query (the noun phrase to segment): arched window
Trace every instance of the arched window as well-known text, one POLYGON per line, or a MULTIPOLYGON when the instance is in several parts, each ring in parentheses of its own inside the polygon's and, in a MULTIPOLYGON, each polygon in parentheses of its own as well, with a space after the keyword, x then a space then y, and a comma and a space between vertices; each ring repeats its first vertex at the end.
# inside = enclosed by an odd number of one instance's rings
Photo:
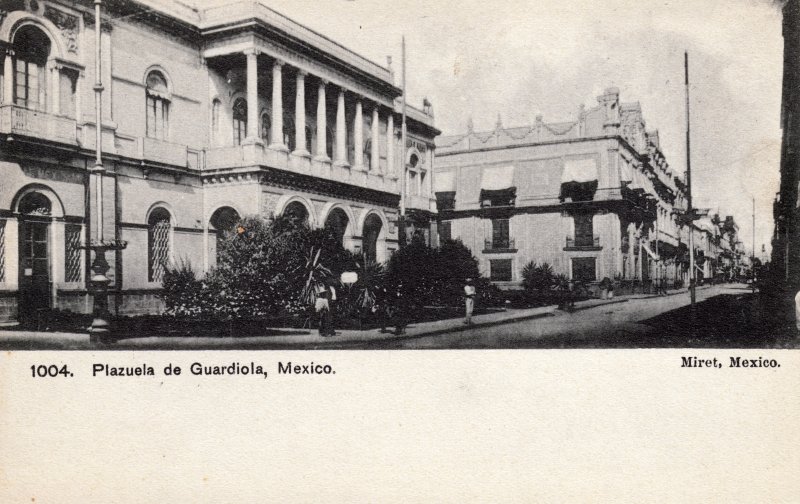
POLYGON ((51 44, 49 38, 38 28, 31 26, 24 26, 15 33, 13 44, 14 103, 19 106, 36 110, 45 110, 46 104, 46 91, 45 66, 49 56, 51 44))
POLYGON ((291 221, 296 226, 303 226, 309 224, 309 213, 306 207, 302 203, 295 201, 288 204, 282 214, 291 221))
POLYGON ((268 145, 270 141, 271 129, 271 117, 267 111, 262 111, 260 118, 260 126, 261 128, 260 133, 262 141, 267 145, 268 145))
POLYGON ((146 133, 147 137, 165 140, 168 138, 169 99, 169 93, 166 79, 161 72, 154 70, 148 74, 146 81, 146 104, 147 108, 146 119, 146 133))
POLYGON ((215 98, 212 102, 211 113, 211 139, 213 144, 218 141, 220 137, 219 135, 220 125, 220 118, 221 104, 220 100, 215 98))
POLYGON ((240 145, 247 136, 247 116, 248 114, 247 109, 248 105, 244 98, 237 98, 233 105, 233 125, 234 145, 240 145))
POLYGON ((148 280, 151 282, 161 282, 162 280, 171 256, 171 220, 170 215, 164 208, 158 208, 153 210, 148 220, 148 280))

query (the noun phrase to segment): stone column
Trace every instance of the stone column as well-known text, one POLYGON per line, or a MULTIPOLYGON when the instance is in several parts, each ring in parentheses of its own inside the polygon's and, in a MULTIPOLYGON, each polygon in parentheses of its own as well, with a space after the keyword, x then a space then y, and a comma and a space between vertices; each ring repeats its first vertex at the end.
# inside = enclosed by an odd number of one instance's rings
POLYGON ((295 142, 296 144, 294 154, 307 157, 311 155, 306 148, 307 139, 306 138, 306 121, 305 98, 305 78, 306 74, 303 70, 298 70, 296 79, 295 130, 295 142))
POLYGON ((363 108, 361 97, 357 97, 355 109, 354 130, 354 163, 357 168, 364 169, 363 146, 363 108))
POLYGON ((317 131, 317 152, 316 159, 323 161, 331 161, 327 155, 327 118, 326 95, 326 81, 320 80, 318 91, 318 99, 316 119, 317 131))
POLYGON ((259 51, 252 49, 245 50, 246 60, 246 87, 247 103, 248 107, 247 111, 247 133, 246 138, 249 143, 262 143, 259 137, 258 118, 258 113, 259 109, 258 102, 258 59, 259 51))
POLYGON ((340 88, 339 91, 337 101, 336 130, 336 149, 335 156, 337 165, 346 166, 350 166, 347 160, 346 129, 345 108, 344 89, 340 88))
POLYGON ((3 101, 4 104, 13 104, 13 63, 12 59, 13 55, 13 51, 9 48, 5 50, 4 67, 4 78, 3 101))
POLYGON ((395 175, 394 162, 395 162, 394 155, 394 124, 393 111, 390 110, 389 114, 387 118, 387 166, 387 173, 391 175, 395 175))
POLYGON ((282 99, 283 95, 282 78, 282 70, 283 62, 279 60, 275 60, 272 69, 272 111, 271 115, 272 123, 271 130, 270 147, 281 150, 287 149, 283 142, 283 110, 282 99))
POLYGON ((380 157, 379 116, 378 105, 375 104, 372 111, 371 142, 371 153, 370 166, 372 171, 379 172, 380 168, 379 161, 380 157))

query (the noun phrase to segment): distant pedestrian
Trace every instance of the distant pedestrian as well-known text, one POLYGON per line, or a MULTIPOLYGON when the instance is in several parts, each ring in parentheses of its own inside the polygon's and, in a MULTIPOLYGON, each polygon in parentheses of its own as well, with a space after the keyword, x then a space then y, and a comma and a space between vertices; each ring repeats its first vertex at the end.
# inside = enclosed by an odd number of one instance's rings
POLYGON ((566 311, 570 312, 574 311, 575 307, 576 288, 576 284, 574 279, 570 279, 568 283, 568 287, 566 307, 566 311))
POLYGON ((319 286, 316 291, 316 298, 314 307, 318 318, 319 335, 323 337, 327 337, 330 331, 329 326, 330 309, 329 294, 325 286, 319 286))
POLYGON ((476 289, 473 283, 472 278, 467 278, 465 282, 464 290, 465 302, 465 319, 464 324, 472 324, 472 320, 471 320, 474 308, 474 304, 476 293, 476 289))
POLYGON ((405 329, 408 322, 407 320, 409 308, 408 304, 409 304, 403 284, 399 282, 396 287, 393 303, 393 314, 395 329, 394 334, 400 335, 405 333, 405 329))
POLYGON ((327 335, 330 336, 336 336, 335 327, 335 320, 337 301, 337 295, 335 287, 332 284, 329 288, 329 305, 328 312, 327 335))

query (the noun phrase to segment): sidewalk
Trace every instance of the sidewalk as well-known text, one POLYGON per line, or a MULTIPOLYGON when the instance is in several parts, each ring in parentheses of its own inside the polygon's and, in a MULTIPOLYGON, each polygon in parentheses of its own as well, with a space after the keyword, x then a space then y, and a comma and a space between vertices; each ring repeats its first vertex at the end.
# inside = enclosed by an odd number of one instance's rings
MULTIPOLYGON (((391 332, 382 333, 379 329, 365 330, 341 330, 333 337, 322 337, 315 331, 296 329, 275 330, 273 335, 238 337, 186 337, 152 336, 122 339, 111 345, 99 345, 91 343, 87 333, 44 332, 0 330, 0 348, 21 349, 61 349, 68 350, 91 349, 125 350, 158 349, 225 349, 316 348, 356 346, 366 342, 389 341, 463 331, 540 318, 568 314, 552 306, 524 309, 513 309, 474 316, 472 325, 464 325, 462 318, 442 320, 410 324, 404 334, 396 335, 391 332)), ((610 300, 592 299, 576 302, 574 311, 582 311, 605 305, 627 302, 632 299, 648 299, 660 296, 647 294, 638 294, 616 297, 610 300)), ((689 292, 685 289, 667 291, 669 296, 689 292)))

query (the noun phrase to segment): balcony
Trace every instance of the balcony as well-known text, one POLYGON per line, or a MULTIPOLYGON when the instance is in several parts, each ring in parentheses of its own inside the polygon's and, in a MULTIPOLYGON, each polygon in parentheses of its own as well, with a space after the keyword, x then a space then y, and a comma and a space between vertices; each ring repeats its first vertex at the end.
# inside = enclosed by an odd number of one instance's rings
MULTIPOLYGON (((205 160, 204 171, 225 170, 258 166, 264 166, 366 188, 398 194, 399 190, 397 177, 385 173, 370 171, 350 166, 341 166, 330 162, 297 155, 284 151, 253 143, 249 144, 211 148, 205 152, 205 160)), ((428 208, 430 204, 427 199, 424 208, 428 208)))
POLYGON ((590 237, 578 237, 577 239, 572 237, 566 237, 566 244, 564 248, 565 251, 597 251, 602 249, 599 236, 592 236, 590 237))
POLYGON ((517 251, 517 250, 514 238, 510 238, 505 240, 485 240, 483 253, 512 253, 517 251))
POLYGON ((77 124, 75 120, 65 117, 28 109, 14 105, 1 105, 0 110, 0 133, 22 135, 72 145, 78 145, 77 124))

